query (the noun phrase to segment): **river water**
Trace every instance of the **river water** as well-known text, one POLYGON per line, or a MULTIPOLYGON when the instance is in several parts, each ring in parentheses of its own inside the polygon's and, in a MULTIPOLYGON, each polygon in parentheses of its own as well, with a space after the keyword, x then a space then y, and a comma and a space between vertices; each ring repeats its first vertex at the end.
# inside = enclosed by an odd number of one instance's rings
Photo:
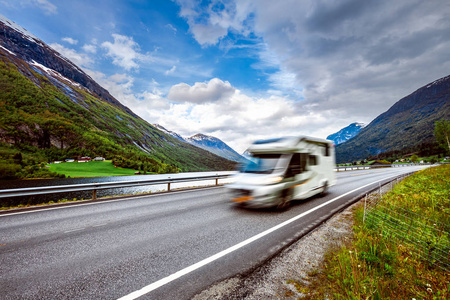
MULTIPOLYGON (((142 181, 155 179, 179 178, 200 176, 233 174, 236 172, 230 171, 222 171, 220 172, 190 172, 173 174, 151 175, 118 176, 108 177, 73 178, 57 179, 10 180, 0 180, 0 189, 12 189, 48 186, 71 185, 91 183, 111 182, 142 181)), ((0 205, 4 207, 13 206, 21 204, 33 204, 42 203, 64 199, 88 199, 92 198, 92 191, 80 191, 80 192, 57 194, 52 194, 28 197, 0 198, 0 205)), ((167 184, 149 185, 125 188, 118 188, 101 190, 97 191, 97 197, 102 197, 146 193, 165 191, 167 190, 167 184)), ((171 189, 212 185, 215 185, 215 180, 207 180, 203 181, 199 181, 180 183, 171 183, 171 189)), ((219 179, 219 184, 228 183, 231 179, 219 179)))

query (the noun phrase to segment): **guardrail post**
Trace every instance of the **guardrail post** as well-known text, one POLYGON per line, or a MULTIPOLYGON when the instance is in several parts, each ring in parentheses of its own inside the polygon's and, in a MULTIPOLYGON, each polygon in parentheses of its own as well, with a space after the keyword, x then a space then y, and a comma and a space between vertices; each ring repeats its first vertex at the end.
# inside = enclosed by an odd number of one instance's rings
POLYGON ((97 199, 97 191, 95 188, 93 191, 93 200, 97 199))
POLYGON ((217 187, 218 183, 218 178, 216 178, 215 180, 215 184, 217 187))

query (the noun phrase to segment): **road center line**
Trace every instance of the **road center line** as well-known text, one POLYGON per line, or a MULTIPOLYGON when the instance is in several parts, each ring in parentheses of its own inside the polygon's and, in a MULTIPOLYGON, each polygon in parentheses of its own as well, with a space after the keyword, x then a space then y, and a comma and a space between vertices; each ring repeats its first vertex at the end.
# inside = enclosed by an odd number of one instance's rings
POLYGON ((183 276, 188 274, 220 258, 237 250, 269 234, 301 218, 313 212, 354 192, 379 182, 396 177, 399 175, 396 175, 384 178, 365 185, 348 192, 330 200, 307 211, 292 218, 282 223, 250 238, 203 260, 181 270, 146 286, 141 289, 119 298, 118 300, 130 300, 135 299, 144 295, 183 276))

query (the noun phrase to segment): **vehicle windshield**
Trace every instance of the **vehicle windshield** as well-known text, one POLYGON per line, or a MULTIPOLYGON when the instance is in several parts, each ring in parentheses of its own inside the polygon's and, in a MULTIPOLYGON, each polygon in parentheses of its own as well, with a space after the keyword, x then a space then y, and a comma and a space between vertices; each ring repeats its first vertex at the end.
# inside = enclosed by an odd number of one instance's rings
POLYGON ((241 172, 246 173, 250 173, 269 174, 273 173, 282 154, 255 154, 245 157, 248 159, 248 163, 243 166, 241 172))

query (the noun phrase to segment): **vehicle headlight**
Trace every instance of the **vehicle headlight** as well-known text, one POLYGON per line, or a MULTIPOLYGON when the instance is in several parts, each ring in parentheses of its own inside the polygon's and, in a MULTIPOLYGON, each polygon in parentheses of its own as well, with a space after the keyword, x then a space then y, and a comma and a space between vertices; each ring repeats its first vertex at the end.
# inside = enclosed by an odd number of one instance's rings
POLYGON ((263 182, 263 184, 268 185, 275 184, 281 182, 283 179, 283 177, 279 176, 273 176, 275 177, 270 177, 265 179, 263 182))

